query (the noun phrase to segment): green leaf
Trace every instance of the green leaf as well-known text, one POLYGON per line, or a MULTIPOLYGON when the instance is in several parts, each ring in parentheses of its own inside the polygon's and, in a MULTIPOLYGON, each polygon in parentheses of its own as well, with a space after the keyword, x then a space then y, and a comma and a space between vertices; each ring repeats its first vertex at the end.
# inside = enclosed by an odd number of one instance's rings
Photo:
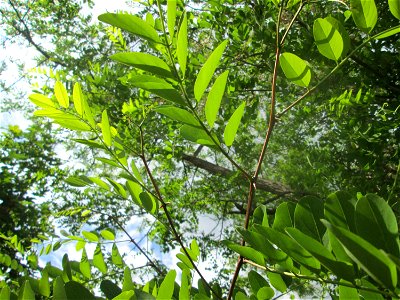
POLYGON ((90 279, 91 277, 91 269, 90 265, 85 248, 83 248, 81 259, 79 267, 81 272, 86 278, 90 279))
POLYGON ((125 267, 124 272, 123 286, 122 290, 123 292, 127 291, 132 290, 135 288, 135 285, 132 281, 131 272, 129 268, 130 267, 125 267))
POLYGON ((391 28, 387 30, 385 30, 380 34, 375 36, 375 39, 381 39, 391 36, 400 32, 400 26, 396 26, 396 27, 391 28))
POLYGON ((102 253, 100 244, 97 244, 97 246, 94 253, 93 260, 93 265, 100 271, 104 274, 108 273, 107 272, 107 267, 105 263, 104 258, 102 253))
POLYGON ((140 37, 152 42, 161 43, 158 35, 155 29, 139 17, 128 14, 106 13, 98 17, 99 21, 101 21, 116 27, 120 28, 140 37))
POLYGON ((138 205, 141 206, 140 195, 140 194, 142 191, 142 189, 140 185, 135 182, 129 180, 126 182, 126 186, 131 196, 133 201, 138 205))
POLYGON ((400 256, 399 245, 399 237, 398 226, 395 214, 394 213, 388 203, 383 199, 375 194, 368 194, 357 201, 355 215, 355 222, 358 235, 379 249, 382 249, 391 254, 397 257, 400 256))
POLYGON ((1 290, 0 295, 0 299, 9 300, 10 298, 11 293, 10 289, 6 284, 1 290))
POLYGON ((129 78, 129 83, 136 87, 137 87, 159 96, 169 101, 182 105, 186 105, 184 100, 181 95, 172 85, 168 83, 163 79, 148 75, 134 75, 129 78))
POLYGON ((168 273, 161 284, 160 287, 158 291, 157 300, 170 299, 172 299, 172 297, 174 290, 175 285, 176 271, 172 270, 168 272, 168 273))
POLYGON ((30 285, 29 280, 25 280, 21 287, 20 286, 19 295, 18 299, 25 300, 35 300, 35 295, 30 285))
POLYGON ((353 233, 343 228, 334 225, 325 220, 321 220, 324 224, 337 238, 344 247, 347 253, 351 258, 354 261, 373 279, 385 287, 392 288, 397 285, 397 272, 395 264, 386 256, 380 251, 367 241, 353 233))
POLYGON ((354 216, 356 200, 347 192, 340 191, 329 195, 325 202, 324 209, 324 214, 326 219, 332 224, 349 230, 355 232, 355 225, 354 216))
MULTIPOLYGON (((357 300, 360 299, 357 289, 341 285, 339 285, 339 299, 357 300)), ((341 282, 343 281, 342 279, 341 282)))
POLYGON ((375 25, 378 17, 376 5, 374 0, 350 0, 351 11, 353 19, 357 27, 366 33, 371 32, 375 25))
POLYGON ((260 288, 267 286, 268 288, 269 286, 269 285, 265 278, 263 277, 255 271, 253 270, 251 270, 248 274, 248 279, 253 293, 256 295, 260 288))
POLYGON ((267 227, 269 227, 269 222, 268 217, 267 210, 265 205, 260 205, 254 210, 253 215, 253 224, 258 224, 267 227))
POLYGON ((183 271, 182 269, 181 282, 181 286, 179 292, 179 300, 185 300, 190 299, 190 292, 189 281, 190 271, 186 269, 184 269, 183 271))
POLYGON ((67 108, 69 107, 69 98, 66 89, 62 83, 58 81, 57 81, 54 88, 54 93, 58 102, 62 107, 67 108))
POLYGON ((141 175, 137 167, 136 166, 135 162, 136 161, 132 160, 130 165, 131 167, 132 172, 136 180, 142 183, 143 183, 143 180, 141 175))
POLYGON ((200 127, 200 124, 193 114, 186 110, 170 105, 163 105, 154 108, 155 111, 181 123, 193 126, 200 127))
POLYGON ((321 242, 326 229, 320 221, 320 219, 324 218, 324 209, 323 202, 319 198, 312 196, 304 196, 299 202, 296 206, 294 217, 295 221, 295 227, 304 233, 312 237, 318 241, 321 242))
POLYGON ((34 104, 40 107, 45 109, 48 108, 55 108, 55 105, 53 101, 47 97, 41 94, 38 94, 34 93, 36 94, 32 94, 29 96, 29 100, 34 104))
POLYGON ((268 272, 267 273, 267 274, 270 284, 276 289, 282 293, 285 293, 287 290, 287 286, 281 275, 276 273, 268 272))
POLYGON ((126 199, 128 196, 126 191, 123 185, 115 181, 110 178, 107 177, 106 179, 109 181, 114 188, 114 192, 121 196, 122 197, 126 199))
POLYGON ((398 0, 388 0, 389 8, 391 12, 396 18, 400 20, 400 1, 398 0))
POLYGON ((220 75, 215 81, 208 95, 207 100, 205 107, 205 111, 206 119, 210 127, 213 127, 221 104, 222 97, 223 97, 226 86, 229 71, 226 71, 220 75))
POLYGON ((271 299, 274 295, 275 294, 273 289, 269 287, 262 287, 257 293, 257 299, 260 300, 264 300, 271 299))
MULTIPOLYGON (((50 286, 48 273, 46 269, 43 269, 41 279, 40 277, 39 284, 39 292, 42 296, 47 297, 51 296, 50 295, 50 286)), ((0 298, 1 300, 1 296, 0 298)))
POLYGON ((124 265, 124 263, 118 249, 117 245, 114 243, 112 247, 112 260, 113 264, 117 266, 118 267, 122 268, 124 265))
POLYGON ((229 40, 225 40, 213 51, 201 69, 196 79, 194 86, 194 92, 196 100, 198 101, 202 98, 203 94, 207 87, 215 71, 219 64, 219 62, 226 47, 229 40))
POLYGON ((314 21, 313 30, 314 39, 320 53, 329 59, 333 60, 338 61, 342 55, 344 47, 344 42, 342 37, 339 31, 326 19, 319 18, 314 21))
POLYGON ((87 289, 81 284, 77 282, 73 281, 70 281, 65 284, 65 290, 67 297, 68 300, 84 299, 87 300, 96 300, 96 297, 87 289))
POLYGON ((176 19, 176 0, 167 0, 167 24, 168 30, 170 37, 171 42, 172 40, 174 35, 176 19))
POLYGON ((291 53, 286 52, 286 53, 281 54, 280 59, 280 65, 287 79, 300 86, 304 87, 308 87, 310 83, 311 79, 311 70, 305 61, 296 55, 291 53))
POLYGON ((105 149, 104 145, 100 143, 93 140, 81 139, 71 139, 74 141, 88 146, 93 148, 100 149, 106 150, 105 149))
MULTIPOLYGON (((135 291, 131 290, 127 291, 125 291, 120 294, 112 299, 113 300, 126 300, 135 299, 135 291)), ((140 299, 155 299, 153 298, 148 297, 148 298, 137 298, 140 299)), ((148 295, 144 296, 146 297, 148 295)), ((143 297, 142 294, 141 296, 143 297)))
POLYGON ((326 248, 321 243, 297 229, 295 228, 286 228, 286 232, 302 247, 308 251, 323 265, 329 270, 331 271, 340 278, 342 278, 348 281, 353 281, 355 276, 354 269, 352 265, 337 261, 330 251, 326 248))
POLYGON ((91 184, 90 183, 85 176, 71 176, 67 178, 66 177, 65 182, 68 184, 75 187, 84 187, 91 184))
MULTIPOLYGON (((201 128, 191 126, 187 125, 183 125, 180 129, 180 133, 182 137, 190 141, 200 144, 210 146, 215 146, 215 144, 211 137, 208 135, 206 131, 201 128)), ((218 141, 217 137, 213 137, 217 140, 218 141)))
POLYGON ((102 114, 101 127, 101 128, 104 144, 105 142, 106 146, 110 147, 112 143, 111 135, 111 131, 108 117, 107 110, 104 110, 102 114))
POLYGON ((272 228, 263 227, 258 225, 254 225, 258 232, 266 236, 271 243, 276 245, 279 248, 285 253, 291 257, 296 261, 305 266, 313 271, 318 271, 321 267, 319 261, 314 258, 309 252, 302 247, 300 247, 298 243, 288 236, 272 228))
POLYGON ((94 177, 88 177, 88 179, 100 187, 108 191, 110 190, 109 186, 102 180, 100 178, 94 177))
POLYGON ((114 167, 121 168, 120 164, 119 164, 115 161, 107 158, 101 157, 95 157, 95 159, 102 162, 114 167))
POLYGON ((350 37, 344 26, 340 21, 336 19, 331 16, 329 16, 324 19, 324 20, 328 21, 340 34, 341 37, 343 41, 343 49, 341 57, 345 57, 351 47, 351 42, 350 37))
POLYGON ((98 236, 95 233, 87 231, 82 231, 82 235, 88 240, 92 242, 98 242, 99 240, 98 236))
POLYGON ((150 195, 149 193, 145 192, 141 192, 139 195, 140 200, 142 204, 142 207, 148 212, 152 214, 154 214, 157 212, 158 208, 157 202, 155 198, 150 195))
POLYGON ((67 296, 64 287, 64 283, 61 277, 59 275, 53 282, 53 299, 56 300, 66 300, 67 298, 67 296))
POLYGON ((103 238, 107 240, 113 241, 115 240, 115 236, 114 233, 109 230, 105 229, 100 232, 100 233, 103 238))
POLYGON ((96 123, 94 119, 90 108, 86 98, 84 95, 81 99, 84 112, 86 119, 93 128, 96 127, 96 123))
POLYGON ((179 29, 177 41, 177 57, 181 72, 183 77, 185 77, 187 60, 188 52, 188 43, 187 22, 187 14, 183 12, 183 18, 179 29))
POLYGON ((87 124, 82 121, 78 120, 74 120, 68 119, 70 120, 58 119, 54 119, 54 122, 65 128, 78 131, 91 131, 91 128, 87 124))
POLYGON ((247 102, 243 102, 234 112, 230 118, 225 128, 224 133, 224 139, 225 143, 228 147, 232 145, 233 143, 238 129, 243 115, 246 103, 247 102))
POLYGON ((68 254, 64 254, 63 259, 62 257, 62 261, 63 273, 62 274, 64 282, 66 282, 72 280, 72 274, 70 262, 68 256, 68 254))
POLYGON ((192 259, 196 261, 198 259, 196 259, 200 254, 200 250, 198 245, 195 239, 194 238, 191 242, 191 243, 190 247, 195 257, 192 259))
POLYGON ((361 285, 368 288, 376 290, 376 292, 367 291, 362 289, 359 290, 359 293, 362 297, 362 299, 375 300, 384 300, 384 297, 381 295, 380 290, 377 289, 376 285, 372 284, 368 281, 364 279, 361 279, 361 285))
POLYGON ((83 96, 80 84, 78 82, 74 84, 73 93, 73 97, 74 107, 80 117, 82 117, 84 116, 83 97, 83 96))
POLYGON ((292 202, 282 202, 278 207, 275 214, 275 217, 272 228, 279 231, 284 232, 285 228, 288 227, 294 227, 294 216, 296 205, 292 202))
POLYGON ((125 52, 123 53, 118 53, 110 56, 110 58, 121 63, 152 73, 152 74, 170 78, 175 78, 172 73, 168 65, 161 59, 157 57, 150 54, 138 52, 125 52))
POLYGON ((245 257, 262 266, 265 264, 263 255, 258 251, 250 247, 238 245, 230 241, 225 240, 225 241, 221 242, 224 244, 229 248, 239 254, 245 257))
POLYGON ((104 293, 107 298, 108 299, 112 299, 116 297, 121 294, 122 290, 114 283, 111 281, 106 279, 101 282, 100 287, 101 291, 104 293))

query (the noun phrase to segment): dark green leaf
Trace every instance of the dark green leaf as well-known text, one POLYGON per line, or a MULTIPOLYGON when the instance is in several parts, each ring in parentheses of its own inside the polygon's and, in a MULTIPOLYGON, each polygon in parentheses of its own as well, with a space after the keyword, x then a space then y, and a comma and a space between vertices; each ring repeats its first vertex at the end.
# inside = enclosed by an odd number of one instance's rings
POLYGON ((323 265, 329 270, 331 271, 340 278, 342 278, 348 281, 353 281, 355 276, 354 269, 352 265, 337 261, 330 251, 324 247, 321 243, 314 239, 308 236, 302 232, 295 228, 286 228, 287 233, 302 247, 308 251, 323 265))
POLYGON ((198 74, 194 86, 194 92, 196 100, 200 101, 215 71, 219 64, 219 62, 226 47, 229 40, 225 40, 212 52, 198 74))
POLYGON ((157 57, 150 54, 138 52, 126 52, 122 53, 118 53, 111 56, 110 58, 121 63, 152 73, 152 74, 170 78, 174 78, 168 65, 161 59, 157 57))
POLYGON ((307 63, 296 55, 291 53, 286 52, 286 53, 281 54, 280 59, 280 65, 287 79, 300 86, 304 87, 308 87, 310 83, 311 79, 311 71, 307 63))
POLYGON ((312 196, 304 196, 299 202, 296 206, 294 217, 295 221, 295 227, 307 235, 308 235, 320 242, 322 242, 322 238, 326 230, 326 229, 320 221, 320 219, 324 218, 324 209, 323 202, 319 198, 312 196))
POLYGON ((157 300, 170 299, 171 299, 174 291, 175 281, 176 275, 176 271, 174 270, 172 270, 168 272, 168 273, 161 284, 159 289, 158 291, 157 300))
POLYGON ((275 216, 274 222, 272 228, 279 231, 284 232, 285 228, 288 227, 294 227, 294 215, 296 206, 294 203, 290 202, 282 202, 278 207, 276 211, 275 216))
POLYGON ((376 292, 367 291, 362 289, 359 290, 359 294, 364 298, 362 299, 375 300, 384 300, 384 298, 376 287, 376 286, 372 284, 368 281, 364 279, 361 279, 361 285, 371 289, 378 291, 376 292))
POLYGON ((1 290, 0 295, 0 299, 9 300, 10 298, 11 293, 10 289, 6 284, 1 290))
POLYGON ((29 280, 25 280, 21 287, 20 288, 19 292, 19 296, 18 298, 22 300, 35 300, 35 295, 30 285, 29 280))
POLYGON ((200 124, 193 114, 186 110, 170 105, 163 105, 155 108, 154 109, 155 111, 164 115, 174 120, 182 123, 185 124, 193 126, 200 127, 200 124))
POLYGON ((343 228, 331 224, 325 220, 323 220, 324 225, 336 236, 345 249, 348 255, 370 276, 376 281, 385 287, 392 288, 396 286, 397 282, 397 273, 395 264, 386 256, 371 244, 355 234, 343 228))
POLYGON ((257 293, 257 299, 260 300, 264 300, 271 299, 274 295, 275 294, 273 289, 269 287, 262 287, 257 293))
POLYGON ((93 140, 79 139, 72 139, 73 141, 89 146, 93 148, 101 149, 105 149, 104 145, 98 142, 93 140))
MULTIPOLYGON (((112 299, 116 297, 121 294, 122 290, 115 283, 110 280, 106 280, 108 279, 101 281, 100 288, 103 293, 104 293, 107 298, 108 299, 112 299)), ((129 299, 128 297, 127 299, 129 299)))
POLYGON ((120 254, 118 248, 115 243, 114 243, 112 247, 112 260, 113 264, 117 266, 118 267, 122 268, 124 265, 124 263, 120 254))
POLYGON ((99 16, 98 19, 103 22, 107 23, 113 26, 120 28, 145 39, 151 41, 158 43, 162 43, 161 42, 158 35, 154 28, 147 23, 139 17, 127 14, 106 13, 99 16))
POLYGON ((270 284, 276 289, 282 293, 285 293, 287 290, 287 286, 281 275, 276 273, 268 272, 267 273, 267 274, 270 284))
POLYGON ((400 256, 399 248, 398 227, 396 217, 388 203, 380 197, 374 194, 368 194, 357 201, 355 215, 355 222, 358 235, 372 244, 377 248, 385 250, 388 253, 392 254, 397 257, 400 256))
POLYGON ((185 99, 181 95, 172 85, 168 83, 164 80, 153 76, 147 75, 134 75, 129 78, 129 83, 136 87, 137 87, 159 96, 169 101, 182 105, 186 105, 185 99))
POLYGON ((266 207, 265 205, 260 205, 254 210, 253 215, 253 222, 254 224, 258 224, 267 227, 269 227, 269 223, 268 218, 266 207))
POLYGON ((140 200, 142 204, 142 207, 148 212, 152 214, 154 214, 156 213, 158 209, 157 200, 148 193, 146 192, 141 192, 139 195, 140 200))
POLYGON ((268 288, 269 286, 269 285, 265 278, 263 277, 255 271, 253 270, 251 270, 248 274, 248 279, 253 293, 256 295, 260 288, 267 286, 268 288))
POLYGON ((63 258, 62 259, 63 274, 62 274, 64 282, 66 282, 72 280, 72 274, 70 262, 68 256, 68 254, 64 254, 63 258))
POLYGON ((129 268, 130 267, 125 267, 124 272, 123 286, 122 290, 123 292, 127 291, 132 290, 134 289, 135 285, 132 281, 131 272, 129 268))
POLYGON ((354 21, 358 28, 367 33, 371 32, 375 25, 378 17, 376 5, 374 0, 352 0, 350 1, 352 16, 354 21))
POLYGON ((225 128, 224 133, 224 139, 225 143, 228 147, 232 145, 233 143, 238 129, 243 115, 246 103, 247 102, 243 102, 234 112, 230 118, 225 128))
POLYGON ((70 281, 65 284, 65 290, 68 300, 84 299, 85 300, 96 300, 96 297, 87 289, 81 284, 77 282, 73 281, 70 281))
POLYGON ((331 224, 342 227, 351 231, 355 232, 355 225, 354 216, 356 200, 348 193, 340 191, 329 195, 325 203, 324 210, 324 214, 326 218, 331 224))
POLYGON ((67 298, 66 291, 65 293, 64 283, 60 276, 58 276, 53 282, 53 299, 56 300, 66 300, 67 298))

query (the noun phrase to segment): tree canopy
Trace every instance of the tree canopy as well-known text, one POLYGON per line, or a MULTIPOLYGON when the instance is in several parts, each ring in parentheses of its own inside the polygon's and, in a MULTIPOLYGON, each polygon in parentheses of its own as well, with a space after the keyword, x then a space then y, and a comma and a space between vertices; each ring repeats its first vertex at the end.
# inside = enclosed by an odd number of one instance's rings
MULTIPOLYGON (((51 121, 44 125, 33 125, 26 133, 13 126, 3 134, 1 210, 10 221, 0 227, 0 237, 7 243, 0 250, 2 281, 1 298, 31 298, 36 296, 68 299, 101 297, 109 299, 269 299, 291 293, 346 298, 399 297, 399 175, 400 102, 399 61, 400 4, 398 0, 303 1, 299 0, 229 1, 136 1, 131 11, 103 12, 95 23, 85 11, 93 8, 93 1, 9 1, 1 6, 2 19, 9 42, 31 46, 38 54, 38 67, 25 76, 34 89, 28 98, 38 109, 34 111, 26 104, 34 122, 51 121), (146 239, 160 246, 162 251, 179 250, 177 268, 168 270, 161 259, 132 237, 128 229, 132 218, 142 220, 135 231, 146 231, 146 239), (64 243, 73 243, 82 260, 73 262, 65 252, 60 268, 50 264, 38 266, 39 255, 62 251, 64 243), (143 268, 137 269, 127 263, 130 253, 121 255, 119 248, 126 239, 147 262, 143 268), (64 150, 72 150, 75 163, 62 169, 54 151, 55 142, 63 143, 64 150), (214 218, 217 230, 202 234, 201 221, 203 217, 214 218), (201 269, 207 260, 216 277, 206 279, 201 269), (57 191, 57 201, 47 202, 46 191, 57 191), (33 202, 28 190, 37 190, 35 197, 43 197, 41 204, 33 202), (61 233, 54 232, 49 220, 57 220, 61 233), (143 275, 150 276, 150 282, 140 281, 143 275), (66 189, 61 178, 71 187, 66 189)), ((4 84, 6 110, 16 106, 11 89, 4 84)))

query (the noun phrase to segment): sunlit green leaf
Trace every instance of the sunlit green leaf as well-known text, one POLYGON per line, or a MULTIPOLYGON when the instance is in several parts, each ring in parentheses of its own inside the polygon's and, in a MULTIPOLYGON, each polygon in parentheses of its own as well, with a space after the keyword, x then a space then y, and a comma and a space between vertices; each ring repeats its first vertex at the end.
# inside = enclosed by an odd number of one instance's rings
POLYGON ((98 242, 99 240, 98 236, 95 233, 87 231, 82 231, 82 235, 88 240, 92 242, 98 242))
POLYGON ((285 228, 288 227, 294 227, 294 216, 296 205, 292 202, 282 202, 278 207, 275 214, 275 217, 272 228, 279 231, 284 232, 285 228))
POLYGON ((0 299, 8 300, 10 299, 10 295, 11 293, 10 289, 6 284, 1 290, 0 295, 0 299))
POLYGON ((73 93, 73 97, 74 107, 80 117, 82 117, 84 116, 83 97, 83 96, 80 84, 78 82, 74 84, 73 93))
POLYGON ((53 299, 56 300, 66 300, 67 298, 67 296, 64 287, 64 283, 60 276, 58 276, 53 282, 53 299))
POLYGON ((128 14, 106 13, 99 16, 98 19, 103 22, 107 23, 113 26, 120 28, 145 39, 151 41, 158 43, 161 42, 157 33, 155 29, 139 17, 128 14))
POLYGON ((149 72, 153 74, 165 77, 174 78, 168 65, 161 59, 157 57, 150 54, 138 52, 126 52, 122 53, 118 53, 111 56, 110 58, 121 63, 149 72))
POLYGON ((200 126, 200 124, 193 114, 186 110, 170 105, 164 105, 154 108, 155 111, 164 115, 176 121, 186 124, 198 127, 200 126))
MULTIPOLYGON (((397 26, 393 28, 392 29, 383 31, 382 33, 376 36, 375 35, 375 39, 381 39, 391 36, 400 32, 400 26, 397 26)), ((399 0, 395 0, 397 1, 399 0)))
POLYGON ((96 184, 100 187, 108 191, 110 190, 109 186, 102 180, 100 178, 94 177, 88 177, 89 180, 96 184))
POLYGON ((181 286, 179 292, 179 300, 185 300, 190 298, 189 276, 190 272, 189 270, 182 270, 181 281, 181 286))
POLYGON ((132 198, 132 199, 136 204, 141 206, 140 195, 140 194, 142 191, 142 189, 140 185, 135 182, 128 180, 126 183, 126 187, 132 198))
POLYGON ((109 147, 110 147, 112 143, 111 136, 111 131, 108 117, 107 110, 104 110, 102 114, 101 127, 102 134, 104 143, 109 147))
POLYGON ((355 232, 355 224, 354 217, 356 200, 352 196, 352 195, 346 192, 340 191, 329 195, 325 202, 324 209, 324 214, 326 219, 332 224, 349 230, 355 232))
POLYGON ((379 283, 388 288, 392 288, 396 286, 397 282, 397 272, 395 264, 385 255, 371 244, 359 236, 343 228, 331 224, 325 220, 321 220, 324 224, 338 239, 343 245, 348 255, 370 276, 379 283))
POLYGON ((55 108, 55 105, 53 101, 47 97, 41 94, 32 94, 29 96, 29 100, 34 104, 40 107, 45 109, 48 108, 55 108))
POLYGON ((260 300, 264 300, 271 299, 274 295, 275 293, 273 289, 269 287, 261 287, 257 293, 257 299, 260 300))
POLYGON ((202 98, 203 94, 207 87, 215 71, 218 66, 223 53, 227 45, 228 41, 229 40, 225 40, 212 52, 198 74, 194 86, 194 92, 196 100, 198 101, 202 98))
POLYGON ((357 289, 353 288, 347 286, 339 285, 339 299, 357 300, 360 299, 357 289))
POLYGON ((84 176, 71 176, 67 178, 66 177, 65 182, 68 184, 75 187, 83 187, 88 185, 92 182, 88 181, 88 178, 84 176))
POLYGON ((355 215, 355 221, 357 234, 372 244, 378 249, 382 249, 391 254, 397 257, 400 256, 399 245, 399 236, 397 220, 395 215, 388 203, 380 197, 374 194, 368 194, 357 201, 355 215))
POLYGON ((19 293, 19 297, 17 298, 24 300, 35 300, 35 295, 30 285, 29 280, 25 280, 21 287, 20 288, 19 293))
POLYGON ((320 53, 326 57, 333 60, 338 61, 342 55, 344 47, 344 42, 342 37, 339 31, 328 21, 325 19, 319 18, 314 21, 313 30, 314 39, 320 53))
POLYGON ((124 271, 124 275, 122 291, 126 291, 134 289, 135 285, 132 281, 131 272, 129 268, 130 267, 125 267, 124 271))
POLYGON ((236 252, 244 257, 245 257, 260 265, 264 266, 264 258, 262 254, 251 247, 243 246, 234 243, 230 241, 223 241, 223 242, 227 247, 236 252))
POLYGON ((107 267, 105 263, 104 258, 102 253, 100 244, 97 244, 97 246, 94 253, 93 260, 93 265, 100 271, 104 274, 108 273, 107 272, 107 267))
POLYGON ((100 233, 103 238, 107 240, 111 240, 111 241, 115 240, 115 236, 114 233, 109 230, 105 229, 100 232, 100 233))
POLYGON ((121 196, 122 197, 126 199, 128 197, 127 192, 123 186, 123 185, 110 178, 107 177, 106 179, 109 181, 114 188, 114 192, 121 196))
POLYGON ((83 248, 81 259, 79 267, 81 272, 85 277, 90 279, 91 277, 91 269, 89 261, 87 255, 86 250, 87 249, 83 248))
MULTIPOLYGON (((183 125, 180 129, 180 133, 182 137, 190 141, 200 144, 210 146, 215 146, 215 142, 212 139, 207 133, 207 132, 200 128, 187 125, 183 125)), ((213 137, 217 140, 218 141, 217 137, 213 137)))
POLYGON ((378 17, 376 5, 374 0, 350 0, 351 11, 353 19, 358 28, 367 33, 371 32, 375 26, 378 17))
POLYGON ((176 271, 174 270, 172 270, 168 272, 168 273, 161 284, 159 289, 158 291, 157 300, 170 299, 171 299, 174 291, 175 281, 176 275, 176 271))
POLYGON ((230 118, 225 128, 224 133, 224 139, 225 143, 228 147, 232 145, 233 143, 243 115, 246 103, 247 102, 243 102, 234 112, 230 118))
POLYGON ((396 18, 400 20, 400 1, 398 0, 388 0, 389 8, 391 12, 396 18))
POLYGON ((286 53, 281 54, 280 59, 280 65, 287 79, 300 86, 304 87, 308 87, 310 83, 311 79, 311 71, 309 67, 306 62, 296 55, 291 53, 286 52, 286 53))
POLYGON ((185 77, 186 70, 186 66, 188 53, 187 48, 188 50, 188 43, 187 22, 187 14, 185 13, 184 12, 182 21, 179 29, 177 41, 177 57, 180 68, 183 77, 184 75, 185 77))
POLYGON ((142 204, 142 207, 148 212, 152 214, 154 214, 156 213, 158 209, 157 200, 148 193, 146 192, 141 192, 139 195, 140 200, 142 204))
POLYGON ((268 272, 267 273, 267 274, 270 284, 276 289, 282 293, 286 292, 287 290, 287 286, 281 275, 276 273, 268 272))
MULTIPOLYGON (((120 294, 112 299, 115 300, 125 300, 136 299, 134 298, 137 293, 135 291, 131 290, 127 291, 125 291, 120 294)), ((151 296, 152 295, 147 295, 150 297, 146 298, 143 298, 144 299, 154 299, 154 297, 150 298, 151 296)), ((141 298, 139 298, 139 299, 143 299, 141 298)))
MULTIPOLYGON (((39 281, 39 291, 41 295, 45 297, 49 297, 50 295, 50 286, 48 273, 46 269, 45 268, 42 272, 42 275, 39 281)), ((1 296, 0 298, 1 300, 1 296)))
POLYGON ((181 105, 185 105, 185 101, 180 94, 172 85, 168 83, 163 79, 148 75, 134 75, 129 78, 129 83, 134 86, 145 90, 151 93, 159 96, 167 100, 181 105))
POLYGON ((121 268, 124 266, 124 263, 120 254, 118 248, 115 243, 114 243, 112 247, 112 256, 111 256, 113 264, 121 268))
POLYGON ((174 35, 175 30, 176 16, 176 9, 177 11, 176 4, 176 0, 167 0, 167 23, 168 31, 170 36, 170 40, 172 40, 174 35))
POLYGON ((54 93, 58 102, 62 107, 67 108, 69 107, 69 99, 66 88, 64 86, 61 82, 57 81, 54 88, 54 93))
POLYGON ((226 71, 220 75, 215 81, 208 95, 207 100, 205 107, 205 111, 206 119, 210 127, 213 127, 215 121, 221 104, 222 97, 223 97, 226 86, 229 71, 226 71))

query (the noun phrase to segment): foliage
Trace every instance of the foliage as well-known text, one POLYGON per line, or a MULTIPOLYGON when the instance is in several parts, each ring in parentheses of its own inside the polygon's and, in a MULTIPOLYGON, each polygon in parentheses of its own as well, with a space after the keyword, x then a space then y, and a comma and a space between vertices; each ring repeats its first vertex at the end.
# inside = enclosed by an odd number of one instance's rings
MULTIPOLYGON (((148 261, 157 276, 147 283, 133 283, 129 268, 119 253, 114 233, 107 229, 97 232, 81 231, 80 235, 65 234, 58 242, 76 241, 76 249, 82 252, 81 262, 70 261, 64 254, 62 269, 47 265, 37 277, 29 277, 10 287, 4 285, 0 295, 7 299, 12 292, 24 299, 38 295, 56 298, 95 298, 93 291, 98 285, 106 299, 219 299, 225 296, 237 299, 271 299, 277 293, 288 293, 300 282, 316 282, 333 297, 398 297, 399 247, 397 213, 399 160, 398 151, 398 83, 386 74, 377 82, 375 76, 355 69, 354 62, 369 70, 368 57, 389 67, 397 54, 398 8, 394 2, 376 5, 374 1, 352 0, 349 7, 340 1, 313 3, 306 1, 256 1, 251 9, 228 1, 211 1, 203 6, 210 8, 197 15, 178 0, 145 4, 146 18, 124 13, 104 13, 99 20, 129 33, 143 42, 142 52, 123 52, 112 55, 111 59, 128 67, 115 66, 114 74, 122 87, 115 95, 127 95, 126 100, 104 105, 104 98, 90 92, 91 82, 80 83, 79 76, 72 75, 66 87, 59 79, 55 82, 53 92, 34 93, 29 98, 39 109, 33 115, 52 119, 53 123, 76 133, 74 141, 95 150, 97 160, 108 172, 67 177, 66 182, 73 186, 85 189, 85 193, 102 190, 123 205, 134 207, 128 213, 139 211, 156 223, 154 234, 166 247, 179 245, 178 266, 181 270, 180 286, 175 283, 176 270, 166 272, 129 235, 116 214, 110 214, 104 205, 80 205, 68 213, 73 216, 108 216, 112 225, 122 230, 148 261), (239 244, 227 239, 223 245, 240 255, 229 288, 223 291, 218 283, 211 284, 198 269, 200 248, 195 239, 189 245, 181 231, 185 228, 182 220, 187 217, 185 200, 206 195, 214 188, 216 203, 231 195, 244 200, 219 203, 201 210, 191 206, 195 218, 202 211, 224 215, 228 206, 245 214, 245 225, 236 229, 244 240, 239 244), (246 191, 238 185, 227 192, 218 192, 227 185, 203 177, 193 180, 200 188, 192 192, 186 182, 188 177, 180 164, 183 159, 209 172, 230 178, 231 183, 246 181, 249 187, 246 191), (230 166, 235 172, 196 157, 201 150, 202 157, 214 155, 221 164, 230 166), (88 257, 86 246, 89 242, 97 244, 91 261, 88 257), (109 261, 105 257, 106 240, 113 242, 109 261), (123 272, 122 281, 115 279, 116 274, 108 270, 112 267, 123 272), (197 289, 192 287, 194 274, 200 276, 197 289), (239 273, 246 265, 248 273, 240 279, 239 273), (346 189, 350 192, 328 193, 336 189, 346 189), (94 277, 101 281, 96 287, 91 281, 94 277), (184 154, 196 148, 195 156, 184 154), (271 180, 281 180, 290 187, 280 184, 271 180), (344 87, 345 91, 338 91, 337 83, 344 87), (249 66, 245 73, 243 65, 249 66)), ((12 263, 3 255, 1 262, 8 268, 12 263)), ((399 63, 393 63, 392 73, 399 69, 399 63)))

